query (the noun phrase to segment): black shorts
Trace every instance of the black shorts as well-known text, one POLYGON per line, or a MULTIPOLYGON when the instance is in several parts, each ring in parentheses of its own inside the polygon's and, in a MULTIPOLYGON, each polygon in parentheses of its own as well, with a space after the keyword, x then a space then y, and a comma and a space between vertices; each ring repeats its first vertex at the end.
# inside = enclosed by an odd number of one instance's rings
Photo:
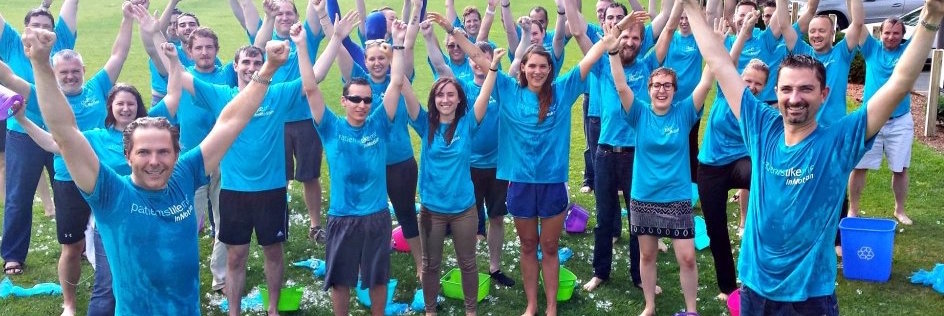
POLYGON ((288 227, 288 217, 287 210, 286 187, 271 190, 252 192, 235 191, 223 189, 220 192, 220 218, 218 238, 221 242, 230 245, 242 245, 249 244, 253 230, 255 230, 258 244, 262 246, 283 242, 287 239, 288 227))
POLYGON ((65 181, 53 180, 51 184, 53 192, 53 197, 57 205, 57 209, 55 214, 57 233, 57 239, 60 244, 72 244, 81 241, 85 238, 84 234, 88 224, 91 212, 90 208, 86 201, 73 181, 65 181))
POLYGON ((305 182, 316 179, 320 177, 323 147, 320 138, 315 129, 312 119, 284 123, 284 132, 286 175, 287 180, 296 180, 305 182))
POLYGON ((359 274, 362 287, 368 288, 385 284, 389 281, 390 265, 391 218, 388 210, 384 209, 369 215, 363 216, 329 216, 327 220, 326 257, 326 274, 324 284, 324 290, 329 289, 336 285, 350 288, 356 286, 359 274))
POLYGON ((496 179, 497 168, 479 168, 471 167, 470 171, 474 189, 477 208, 486 210, 488 219, 501 217, 507 214, 506 200, 508 185, 508 180, 496 179))
POLYGON ((0 120, 0 153, 4 153, 5 151, 6 138, 7 130, 7 120, 0 120))

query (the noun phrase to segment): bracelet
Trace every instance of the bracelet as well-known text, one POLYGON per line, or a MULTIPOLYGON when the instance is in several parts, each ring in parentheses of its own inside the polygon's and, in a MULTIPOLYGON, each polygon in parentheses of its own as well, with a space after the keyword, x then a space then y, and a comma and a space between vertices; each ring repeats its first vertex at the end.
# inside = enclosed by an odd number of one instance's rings
POLYGON ((405 46, 401 45, 394 45, 393 44, 392 49, 397 50, 401 50, 405 49, 405 46))
POLYGON ((321 16, 320 15, 319 20, 324 19, 328 17, 328 14, 325 14, 321 16))
POLYGON ((619 54, 620 50, 616 49, 618 50, 613 51, 609 51, 608 53, 611 57, 612 56, 619 54))
POLYGON ((485 11, 485 14, 488 15, 494 15, 496 12, 495 13, 494 9, 491 9, 487 7, 485 11))
POLYGON ((506 2, 508 3, 501 4, 502 7, 507 8, 510 6, 510 2, 506 2))
POLYGON ((498 69, 496 68, 489 68, 489 70, 494 72, 498 72, 498 69))
POLYGON ((936 25, 928 23, 926 20, 922 19, 920 22, 921 25, 926 29, 930 31, 935 32, 939 30, 940 28, 940 24, 936 25))
POLYGON ((565 11, 557 11, 558 15, 565 15, 565 11))
POLYGON ((260 75, 259 71, 257 71, 252 74, 251 79, 253 81, 258 83, 267 85, 271 84, 272 80, 272 78, 265 78, 260 75))

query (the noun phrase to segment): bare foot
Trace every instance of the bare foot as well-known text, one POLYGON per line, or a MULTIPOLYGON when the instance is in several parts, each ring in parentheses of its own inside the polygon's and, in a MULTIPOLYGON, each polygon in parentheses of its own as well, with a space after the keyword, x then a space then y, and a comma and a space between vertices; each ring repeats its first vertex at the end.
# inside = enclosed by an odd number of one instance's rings
POLYGON ((659 239, 658 245, 658 249, 662 252, 667 252, 668 250, 668 245, 661 239, 659 239))
POLYGON ((729 296, 727 295, 729 294, 721 293, 716 296, 717 301, 718 300, 723 301, 727 301, 729 296))
POLYGON ((61 314, 61 316, 73 316, 75 315, 75 311, 74 308, 66 308, 64 305, 63 307, 63 311, 61 314))
POLYGON ((842 257, 842 250, 841 246, 837 245, 836 247, 835 245, 835 252, 837 256, 838 257, 842 257))
POLYGON ((588 186, 582 186, 579 190, 580 193, 588 193, 592 191, 592 189, 588 186))
POLYGON ((906 214, 902 213, 896 213, 895 216, 896 218, 901 224, 906 225, 911 225, 914 223, 913 222, 906 214))
POLYGON ((654 316, 655 314, 654 309, 647 309, 649 308, 645 309, 640 313, 640 316, 654 316))
POLYGON ((619 239, 619 237, 613 237, 612 240, 613 244, 616 244, 619 239))
POLYGON ((859 212, 858 210, 854 210, 850 209, 848 212, 847 218, 848 217, 857 217, 859 216, 859 212))
POLYGON ((603 280, 597 277, 593 277, 593 278, 583 285, 583 289, 586 291, 590 292, 594 290, 605 280, 603 280))
POLYGON ((658 295, 662 293, 662 288, 660 286, 656 285, 655 287, 655 291, 654 291, 656 295, 658 295))

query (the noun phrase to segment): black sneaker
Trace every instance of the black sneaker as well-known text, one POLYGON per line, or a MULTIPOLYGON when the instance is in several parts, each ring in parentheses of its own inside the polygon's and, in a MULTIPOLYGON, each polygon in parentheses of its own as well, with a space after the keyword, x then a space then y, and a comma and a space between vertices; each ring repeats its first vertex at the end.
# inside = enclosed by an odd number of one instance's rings
POLYGON ((490 277, 498 283, 505 286, 510 287, 515 285, 515 281, 508 277, 500 270, 496 270, 496 271, 490 273, 490 277))
POLYGON ((326 238, 326 232, 319 226, 315 226, 317 227, 310 227, 309 232, 309 239, 317 243, 321 244, 325 244, 326 238))

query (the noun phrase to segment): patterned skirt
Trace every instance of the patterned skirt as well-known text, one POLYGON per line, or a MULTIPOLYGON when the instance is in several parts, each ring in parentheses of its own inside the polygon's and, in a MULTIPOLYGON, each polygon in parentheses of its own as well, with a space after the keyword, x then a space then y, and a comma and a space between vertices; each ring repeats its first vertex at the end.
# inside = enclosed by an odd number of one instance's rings
POLYGON ((658 202, 647 202, 631 199, 630 203, 631 219, 631 233, 637 235, 646 235, 671 238, 676 239, 689 239, 694 238, 694 228, 693 211, 690 199, 686 200, 664 203, 658 202))

